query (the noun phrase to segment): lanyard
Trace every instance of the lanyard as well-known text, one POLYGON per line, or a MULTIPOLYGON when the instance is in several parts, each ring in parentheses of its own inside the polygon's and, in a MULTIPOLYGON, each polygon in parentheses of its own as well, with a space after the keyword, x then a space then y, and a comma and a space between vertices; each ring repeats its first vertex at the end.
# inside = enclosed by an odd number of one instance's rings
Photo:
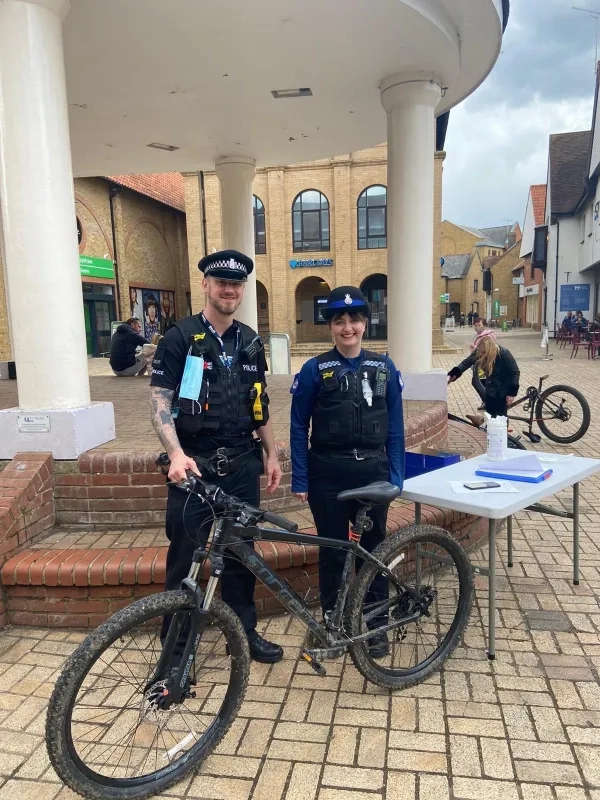
MULTIPOLYGON (((203 323, 219 343, 221 350, 221 355, 220 357, 223 364, 228 370, 230 369, 233 361, 233 356, 227 356, 226 349, 223 340, 211 324, 206 318, 202 312, 201 317, 203 323)), ((240 342, 240 329, 236 325, 236 339, 234 353, 237 352, 240 342)))

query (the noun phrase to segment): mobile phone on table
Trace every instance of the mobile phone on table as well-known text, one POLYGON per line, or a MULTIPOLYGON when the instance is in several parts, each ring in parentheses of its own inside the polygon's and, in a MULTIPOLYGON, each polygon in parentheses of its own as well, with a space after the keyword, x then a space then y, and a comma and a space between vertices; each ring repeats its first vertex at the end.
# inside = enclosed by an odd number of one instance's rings
POLYGON ((472 490, 477 490, 495 488, 500 488, 501 484, 493 481, 481 481, 477 482, 472 482, 463 484, 465 488, 472 490))

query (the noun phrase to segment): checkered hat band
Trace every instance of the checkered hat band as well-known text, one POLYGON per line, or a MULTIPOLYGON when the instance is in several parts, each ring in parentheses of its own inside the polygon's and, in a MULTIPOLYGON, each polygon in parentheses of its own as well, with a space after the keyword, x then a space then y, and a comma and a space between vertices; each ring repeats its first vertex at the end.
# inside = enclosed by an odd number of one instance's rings
POLYGON ((219 270, 238 271, 247 277, 247 267, 243 264, 233 259, 228 259, 226 260, 216 261, 209 264, 205 269, 205 274, 219 270))
POLYGON ((324 370, 335 366, 341 366, 341 362, 337 361, 330 361, 319 364, 319 368, 320 370, 324 370))

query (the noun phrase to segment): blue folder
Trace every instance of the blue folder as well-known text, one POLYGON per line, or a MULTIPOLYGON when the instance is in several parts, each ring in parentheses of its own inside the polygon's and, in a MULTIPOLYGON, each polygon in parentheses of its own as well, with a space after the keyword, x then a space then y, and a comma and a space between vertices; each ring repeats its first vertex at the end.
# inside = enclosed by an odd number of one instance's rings
POLYGON ((506 472, 497 472, 485 469, 478 469, 474 472, 477 476, 500 479, 512 481, 517 481, 531 483, 541 483, 552 475, 553 470, 549 469, 540 474, 528 475, 521 474, 519 475, 513 475, 506 472))

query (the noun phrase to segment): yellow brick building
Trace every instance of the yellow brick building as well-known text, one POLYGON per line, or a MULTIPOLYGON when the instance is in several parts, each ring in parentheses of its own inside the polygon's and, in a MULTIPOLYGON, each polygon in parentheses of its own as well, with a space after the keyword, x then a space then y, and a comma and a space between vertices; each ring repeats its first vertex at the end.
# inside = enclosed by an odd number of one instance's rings
MULTIPOLYGON (((385 145, 320 161, 258 170, 254 181, 258 320, 261 335, 272 331, 288 333, 293 343, 330 341, 328 327, 319 318, 319 308, 332 287, 347 284, 360 285, 370 302, 372 311, 367 337, 375 341, 387 337, 387 149, 385 145), (301 238, 314 215, 302 205, 308 191, 309 199, 321 198, 319 238, 308 243, 301 238), (294 220, 300 220, 300 242, 294 235, 294 220)), ((205 253, 222 248, 220 186, 215 172, 120 176, 75 179, 74 186, 80 256, 101 261, 110 272, 103 277, 81 274, 89 356, 108 351, 111 322, 138 315, 152 332, 154 320, 147 317, 155 300, 155 310, 166 320, 164 298, 170 308, 170 315, 180 318, 203 308, 204 300, 197 264, 205 253)), ((435 345, 441 344, 439 293, 445 290, 439 267, 443 152, 436 152, 434 157, 434 234, 432 315, 435 345)), ((0 269, 0 362, 11 358, 9 326, 2 273, 0 269)))
MULTIPOLYGON (((387 335, 387 225, 386 216, 387 146, 381 146, 325 160, 257 170, 253 188, 255 199, 255 239, 259 328, 262 335, 272 331, 289 333, 292 343, 329 341, 328 327, 319 319, 318 309, 332 288, 346 284, 360 285, 370 302, 372 314, 367 334, 370 339, 385 339, 387 335), (311 204, 319 198, 320 232, 314 240, 306 241, 300 221, 315 216, 312 207, 303 215, 304 192, 309 192, 311 204)), ((194 312, 203 306, 203 297, 196 264, 204 253, 222 248, 219 181, 214 173, 184 174, 189 251, 190 282, 194 312)), ((440 236, 443 151, 433 155, 435 166, 433 289, 432 305, 435 343, 442 343, 439 326, 440 258, 439 246, 440 236)))
POLYGON ((512 287, 512 269, 517 262, 513 263, 514 251, 519 252, 515 246, 522 238, 519 224, 480 229, 463 226, 445 220, 440 224, 441 255, 445 262, 442 268, 442 275, 446 283, 442 291, 450 294, 449 304, 441 309, 441 315, 452 314, 457 320, 461 313, 473 312, 484 318, 506 319, 511 321, 517 317, 516 300, 518 287, 512 287), (488 292, 484 287, 484 269, 491 269, 491 280, 488 292), (500 317, 500 305, 505 312, 500 317), (501 303, 493 303, 500 298, 501 303))
MULTIPOLYGON (((111 180, 104 178, 83 178, 74 180, 76 220, 81 260, 81 274, 88 355, 99 355, 109 349, 111 322, 135 315, 150 326, 151 304, 143 301, 154 298, 157 303, 154 313, 160 317, 154 324, 163 330, 167 309, 170 317, 180 318, 190 313, 188 257, 184 207, 183 178, 177 174, 165 176, 112 176, 111 180)), ((0 362, 12 359, 3 269, 0 269, 0 362)), ((42 245, 40 255, 41 268, 52 269, 52 254, 44 253, 42 245)))

